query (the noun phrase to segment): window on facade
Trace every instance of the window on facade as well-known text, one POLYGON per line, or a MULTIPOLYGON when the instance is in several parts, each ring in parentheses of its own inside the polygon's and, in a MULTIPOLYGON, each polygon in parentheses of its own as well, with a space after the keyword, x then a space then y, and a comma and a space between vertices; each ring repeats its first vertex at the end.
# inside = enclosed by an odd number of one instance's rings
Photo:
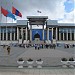
POLYGON ((27 39, 25 37, 25 31, 23 34, 23 40, 27 39))
POLYGON ((74 29, 75 28, 71 29, 72 33, 72 40, 74 40, 74 29))
POLYGON ((68 40, 70 40, 70 33, 68 33, 68 40))
POLYGON ((17 40, 17 28, 15 28, 15 40, 17 40))
POLYGON ((72 40, 74 40, 74 33, 72 33, 72 40))
POLYGON ((4 33, 4 40, 6 40, 6 33, 4 33))
POLYGON ((1 40, 3 40, 3 34, 1 32, 1 40))
POLYGON ((57 39, 59 40, 59 27, 57 33, 58 33, 57 36, 58 38, 57 39))
POLYGON ((10 33, 8 33, 8 40, 10 40, 10 33))
POLYGON ((61 33, 61 40, 63 40, 63 33, 61 33))
POLYGON ((12 40, 14 40, 14 33, 12 33, 12 40))
POLYGON ((56 37, 56 31, 54 27, 53 34, 53 39, 57 38, 56 37))

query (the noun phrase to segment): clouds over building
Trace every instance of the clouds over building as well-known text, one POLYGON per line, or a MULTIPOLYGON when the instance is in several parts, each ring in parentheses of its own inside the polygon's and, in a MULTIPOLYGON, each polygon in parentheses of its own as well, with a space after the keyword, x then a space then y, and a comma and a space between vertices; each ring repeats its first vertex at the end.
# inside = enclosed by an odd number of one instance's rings
MULTIPOLYGON (((22 18, 18 17, 16 18, 19 19, 24 19, 22 20, 26 19, 26 16, 34 16, 32 15, 37 16, 35 15, 39 16, 37 15, 44 16, 42 15, 46 16, 45 15, 49 17, 49 19, 55 20, 59 20, 61 22, 73 22, 74 16, 74 8, 75 10, 74 6, 74 2, 75 0, 0 0, 1 4, 0 2, 0 6, 2 6, 6 9, 10 10, 11 11, 12 6, 16 7, 22 14, 24 16, 22 18), (36 12, 38 11, 36 10, 40 10, 42 12, 40 14, 36 12)), ((4 21, 5 17, 3 15, 2 17, 2 21, 4 21)), ((8 22, 11 22, 12 20, 11 21, 9 17, 8 19, 8 22)))

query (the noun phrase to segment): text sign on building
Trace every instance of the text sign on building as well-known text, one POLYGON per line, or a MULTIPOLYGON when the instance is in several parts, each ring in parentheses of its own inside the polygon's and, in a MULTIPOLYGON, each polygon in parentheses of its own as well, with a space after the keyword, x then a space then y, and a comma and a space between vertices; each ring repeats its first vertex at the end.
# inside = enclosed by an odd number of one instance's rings
POLYGON ((32 25, 44 25, 46 23, 43 21, 30 21, 29 24, 32 25))

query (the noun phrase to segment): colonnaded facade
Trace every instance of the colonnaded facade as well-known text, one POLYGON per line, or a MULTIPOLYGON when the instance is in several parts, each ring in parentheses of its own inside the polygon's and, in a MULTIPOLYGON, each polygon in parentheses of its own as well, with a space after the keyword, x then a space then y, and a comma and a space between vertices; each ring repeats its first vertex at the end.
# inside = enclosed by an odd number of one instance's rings
POLYGON ((35 39, 36 40, 41 41, 38 43, 42 42, 51 43, 53 41, 57 43, 61 42, 64 43, 75 43, 75 25, 72 23, 58 23, 57 20, 50 20, 49 21, 48 16, 27 16, 27 20, 17 20, 17 23, 1 23, 0 26, 0 42, 1 46, 3 44, 18 43, 20 38, 21 40, 22 38, 22 42, 26 43, 30 42, 32 43, 36 43, 35 39), (39 28, 35 29, 34 26, 35 26, 39 27, 39 28), (42 27, 41 29, 40 26, 42 27))

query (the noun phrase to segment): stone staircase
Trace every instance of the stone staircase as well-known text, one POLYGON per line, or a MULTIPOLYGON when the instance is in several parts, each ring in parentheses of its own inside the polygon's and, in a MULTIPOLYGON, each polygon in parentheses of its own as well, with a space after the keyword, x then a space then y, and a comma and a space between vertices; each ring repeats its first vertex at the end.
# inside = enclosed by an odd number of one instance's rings
POLYGON ((31 42, 33 44, 43 44, 45 42, 43 41, 42 41, 38 38, 34 38, 36 39, 31 42))

